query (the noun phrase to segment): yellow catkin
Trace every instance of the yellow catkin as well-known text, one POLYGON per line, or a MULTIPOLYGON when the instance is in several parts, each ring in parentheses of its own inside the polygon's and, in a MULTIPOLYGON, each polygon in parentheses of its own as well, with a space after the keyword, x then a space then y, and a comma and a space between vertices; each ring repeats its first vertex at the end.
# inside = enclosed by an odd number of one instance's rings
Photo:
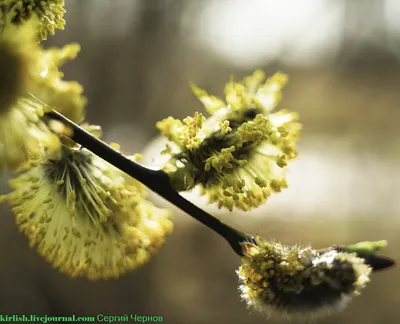
POLYGON ((195 85, 191 85, 194 94, 204 104, 205 108, 212 116, 205 120, 201 114, 196 112, 194 117, 188 117, 182 121, 169 117, 156 124, 158 129, 170 141, 164 153, 169 155, 170 159, 163 168, 169 175, 176 190, 181 191, 189 190, 198 184, 201 194, 208 196, 209 203, 216 203, 221 208, 249 210, 264 203, 272 192, 279 192, 288 186, 285 179, 286 167, 297 155, 296 146, 301 127, 297 120, 297 114, 286 110, 272 112, 281 99, 281 91, 287 81, 287 75, 279 72, 266 80, 263 71, 257 71, 238 83, 232 79, 225 87, 225 101, 209 94, 195 85))
POLYGON ((170 219, 170 212, 156 207, 146 199, 147 192, 144 186, 86 150, 63 147, 60 154, 40 162, 9 183, 14 191, 2 198, 10 203, 16 216, 16 221, 21 231, 26 234, 32 246, 54 267, 72 277, 86 277, 90 279, 100 279, 115 278, 146 263, 151 257, 164 243, 166 235, 172 231, 173 225, 170 219))
POLYGON ((3 25, 10 25, 8 24, 20 25, 32 19, 38 19, 38 23, 34 30, 36 35, 35 38, 39 41, 46 40, 48 35, 54 35, 56 29, 64 30, 65 22, 63 16, 66 11, 64 8, 65 0, 3 0, 2 5, 3 15, 1 16, 0 23, 3 25))
POLYGON ((314 317, 319 316, 342 309, 353 297, 359 294, 369 280, 372 269, 360 258, 355 254, 329 249, 323 252, 319 252, 308 246, 302 246, 298 245, 290 247, 278 243, 268 242, 257 236, 256 243, 243 243, 244 255, 242 259, 242 264, 237 272, 239 277, 241 298, 251 307, 271 313, 280 313, 288 315, 314 317))

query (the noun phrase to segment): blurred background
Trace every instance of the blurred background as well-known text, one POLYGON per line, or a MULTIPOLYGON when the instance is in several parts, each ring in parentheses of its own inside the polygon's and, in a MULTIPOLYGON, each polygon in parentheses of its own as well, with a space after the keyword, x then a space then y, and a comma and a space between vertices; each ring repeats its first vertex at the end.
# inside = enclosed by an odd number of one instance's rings
MULTIPOLYGON (((289 189, 271 197, 265 206, 248 213, 217 213, 228 223, 246 231, 289 244, 301 242, 318 248, 367 240, 387 239, 390 245, 383 253, 400 260, 400 170, 400 2, 393 0, 115 0, 67 0, 66 30, 58 32, 45 43, 47 47, 74 42, 81 43, 82 50, 78 58, 64 68, 66 78, 82 82, 88 99, 87 122, 103 125, 105 141, 117 142, 128 152, 152 152, 148 145, 157 135, 155 122, 170 115, 181 118, 203 109, 187 86, 193 81, 213 94, 222 96, 224 86, 232 73, 238 80, 258 68, 270 75, 279 70, 289 74, 290 78, 280 107, 299 112, 304 129, 299 147, 300 156, 290 166, 289 189)), ((3 265, 0 274, 0 313, 93 316, 98 314, 119 315, 134 313, 141 315, 163 315, 165 324, 207 324, 232 323, 251 324, 288 322, 277 317, 269 318, 248 310, 239 297, 236 273, 240 261, 223 239, 175 208, 175 230, 159 253, 146 266, 117 280, 92 282, 82 279, 71 280, 54 270, 29 248, 27 239, 19 233, 9 208, 1 205, 0 255, 3 265)), ((398 267, 386 272, 374 274, 371 282, 360 297, 355 298, 346 311, 317 321, 326 324, 338 323, 349 324, 399 323, 400 279, 398 267)), ((1 193, 8 192, 5 175, 1 182, 1 193)), ((153 194, 152 199, 160 205, 171 207, 153 194)))

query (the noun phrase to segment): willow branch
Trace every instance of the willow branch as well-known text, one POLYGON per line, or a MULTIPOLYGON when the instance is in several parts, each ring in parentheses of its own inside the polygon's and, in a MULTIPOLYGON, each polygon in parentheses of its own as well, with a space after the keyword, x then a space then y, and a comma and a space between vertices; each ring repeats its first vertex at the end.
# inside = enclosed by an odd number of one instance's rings
POLYGON ((187 200, 172 188, 169 177, 164 171, 151 169, 129 159, 67 118, 55 111, 46 114, 46 118, 60 121, 72 129, 72 135, 68 134, 69 138, 92 152, 112 165, 136 179, 151 190, 176 206, 201 223, 213 230, 226 239, 233 249, 239 255, 243 255, 242 244, 243 241, 254 241, 253 236, 239 231, 227 225, 215 217, 211 215, 187 200))

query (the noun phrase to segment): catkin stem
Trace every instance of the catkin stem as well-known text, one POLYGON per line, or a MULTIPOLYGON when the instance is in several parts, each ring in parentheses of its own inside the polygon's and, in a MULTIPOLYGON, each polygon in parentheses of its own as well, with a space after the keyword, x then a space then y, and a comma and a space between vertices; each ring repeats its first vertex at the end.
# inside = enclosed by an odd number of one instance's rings
POLYGON ((233 249, 239 256, 243 255, 243 251, 241 243, 245 241, 254 241, 253 236, 239 231, 229 226, 187 200, 172 188, 169 177, 164 171, 150 169, 126 158, 124 155, 111 148, 111 147, 56 111, 53 111, 46 114, 46 118, 60 121, 72 129, 74 134, 68 137, 117 168, 136 179, 153 191, 182 210, 226 239, 233 249))

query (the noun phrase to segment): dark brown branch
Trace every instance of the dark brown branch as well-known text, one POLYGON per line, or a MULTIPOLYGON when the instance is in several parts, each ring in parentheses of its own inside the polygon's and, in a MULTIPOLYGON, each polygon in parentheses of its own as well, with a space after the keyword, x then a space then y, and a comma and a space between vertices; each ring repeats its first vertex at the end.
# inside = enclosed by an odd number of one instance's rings
POLYGON ((60 121, 72 129, 74 133, 70 137, 73 141, 81 145, 106 161, 139 181, 147 187, 182 210, 226 239, 231 246, 238 255, 243 255, 241 242, 246 241, 255 241, 252 236, 239 231, 227 225, 198 207, 184 198, 170 186, 169 176, 163 170, 153 170, 143 166, 136 162, 130 160, 120 153, 113 149, 105 143, 97 138, 56 111, 46 114, 46 118, 60 121))

